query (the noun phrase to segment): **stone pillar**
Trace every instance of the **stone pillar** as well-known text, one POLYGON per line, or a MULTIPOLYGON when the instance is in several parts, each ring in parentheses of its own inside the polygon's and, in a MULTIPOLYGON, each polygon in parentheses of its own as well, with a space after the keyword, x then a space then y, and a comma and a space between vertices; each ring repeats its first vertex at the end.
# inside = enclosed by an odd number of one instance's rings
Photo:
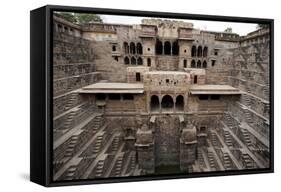
POLYGON ((154 146, 154 142, 153 133, 151 129, 150 130, 146 124, 143 124, 143 125, 140 130, 139 128, 136 135, 136 141, 135 145, 137 152, 137 161, 139 165, 139 168, 149 174, 154 173, 155 169, 155 165, 154 146))
POLYGON ((180 141, 180 167, 181 171, 188 171, 189 167, 194 163, 196 159, 197 145, 197 134, 195 126, 194 126, 189 122, 186 126, 182 131, 180 141))

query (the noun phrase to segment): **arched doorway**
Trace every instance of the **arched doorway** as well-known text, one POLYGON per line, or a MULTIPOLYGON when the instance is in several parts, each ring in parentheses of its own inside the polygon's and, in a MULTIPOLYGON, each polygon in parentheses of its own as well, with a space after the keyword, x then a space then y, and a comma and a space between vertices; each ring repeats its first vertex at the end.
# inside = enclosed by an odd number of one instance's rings
POLYGON ((203 57, 207 57, 208 51, 208 47, 204 47, 203 52, 203 57))
POLYGON ((199 59, 197 63, 197 68, 201 68, 201 61, 199 59))
POLYGON ((153 112, 159 111, 159 109, 160 105, 158 96, 154 95, 152 97, 151 95, 150 106, 150 111, 153 112))
POLYGON ((126 64, 130 64, 129 58, 127 57, 124 58, 124 63, 126 64))
POLYGON ((170 42, 166 41, 164 44, 164 54, 167 55, 171 55, 171 46, 170 42))
POLYGON ((157 38, 156 45, 156 54, 160 55, 164 52, 161 51, 163 51, 163 47, 162 42, 158 39, 157 38))
POLYGON ((136 65, 136 61, 135 57, 132 57, 131 59, 131 63, 132 65, 136 65))
POLYGON ((149 58, 147 58, 147 66, 150 67, 151 65, 151 59, 149 58))
POLYGON ((207 68, 207 63, 204 59, 203 64, 203 68, 207 68))
POLYGON ((196 46, 192 46, 192 50, 191 55, 192 57, 196 57, 196 46))
POLYGON ((196 68, 196 65, 195 60, 192 60, 191 64, 191 68, 196 68))
POLYGON ((130 54, 135 54, 136 53, 135 46, 135 45, 132 41, 130 44, 130 54))
POLYGON ((174 103, 172 97, 169 95, 165 95, 162 99, 161 104, 162 110, 165 111, 172 111, 174 106, 174 103))
POLYGON ((142 54, 142 52, 143 54, 142 47, 141 43, 137 43, 137 54, 142 54))
POLYGON ((200 45, 198 48, 197 55, 198 57, 202 57, 202 47, 200 45))
POLYGON ((137 60, 137 63, 138 65, 142 65, 143 63, 143 61, 141 57, 140 56, 137 60))
POLYGON ((179 46, 177 41, 175 41, 174 43, 173 41, 172 50, 172 54, 174 55, 178 55, 179 53, 179 46))
POLYGON ((125 41, 123 46, 125 54, 129 54, 129 46, 127 42, 126 43, 125 41))
POLYGON ((184 97, 182 95, 178 95, 176 98, 176 110, 179 111, 184 111, 184 97))

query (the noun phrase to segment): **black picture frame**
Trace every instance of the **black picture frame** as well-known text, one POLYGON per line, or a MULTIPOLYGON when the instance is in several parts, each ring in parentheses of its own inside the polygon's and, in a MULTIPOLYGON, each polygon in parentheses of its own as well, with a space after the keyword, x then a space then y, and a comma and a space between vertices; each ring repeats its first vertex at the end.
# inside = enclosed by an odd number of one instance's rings
POLYGON ((30 11, 30 66, 30 87, 31 85, 30 94, 30 124, 30 180, 38 184, 45 186, 79 185, 86 184, 109 183, 121 182, 144 181, 155 180, 187 178, 235 175, 245 174, 274 173, 274 105, 274 80, 274 20, 270 19, 224 16, 191 14, 181 13, 157 12, 130 10, 109 9, 81 7, 46 5, 46 6, 30 11), (103 179, 63 181, 53 181, 52 178, 52 105, 52 51, 52 17, 53 11, 60 11, 118 15, 134 16, 157 17, 161 17, 175 19, 187 19, 217 21, 254 23, 268 24, 270 27, 270 167, 263 169, 257 169, 233 171, 194 173, 190 175, 180 175, 143 176, 103 179))

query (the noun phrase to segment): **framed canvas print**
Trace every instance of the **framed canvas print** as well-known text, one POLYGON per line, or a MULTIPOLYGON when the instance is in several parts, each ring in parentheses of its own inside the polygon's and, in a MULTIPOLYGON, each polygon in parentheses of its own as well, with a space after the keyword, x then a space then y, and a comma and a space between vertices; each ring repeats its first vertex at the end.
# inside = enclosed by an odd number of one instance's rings
POLYGON ((31 164, 31 181, 47 186, 51 186, 130 181, 215 176, 273 172, 273 20, 269 19, 200 15, 180 13, 172 13, 59 6, 49 5, 31 11, 31 164))

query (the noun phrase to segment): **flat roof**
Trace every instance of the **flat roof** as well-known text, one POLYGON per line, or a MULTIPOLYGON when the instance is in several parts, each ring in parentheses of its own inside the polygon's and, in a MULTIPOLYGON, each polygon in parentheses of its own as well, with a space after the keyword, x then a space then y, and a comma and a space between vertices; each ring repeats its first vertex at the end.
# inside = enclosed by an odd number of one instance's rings
POLYGON ((144 87, 142 83, 112 83, 104 82, 102 83, 98 83, 92 84, 82 88, 82 89, 77 92, 81 93, 143 93, 144 91, 144 87))
POLYGON ((184 75, 189 74, 187 72, 175 71, 149 71, 151 72, 146 72, 146 74, 169 74, 180 75, 184 75))
POLYGON ((230 95, 241 94, 240 90, 231 86, 227 85, 191 85, 190 89, 190 93, 195 95, 202 94, 215 94, 230 95))

